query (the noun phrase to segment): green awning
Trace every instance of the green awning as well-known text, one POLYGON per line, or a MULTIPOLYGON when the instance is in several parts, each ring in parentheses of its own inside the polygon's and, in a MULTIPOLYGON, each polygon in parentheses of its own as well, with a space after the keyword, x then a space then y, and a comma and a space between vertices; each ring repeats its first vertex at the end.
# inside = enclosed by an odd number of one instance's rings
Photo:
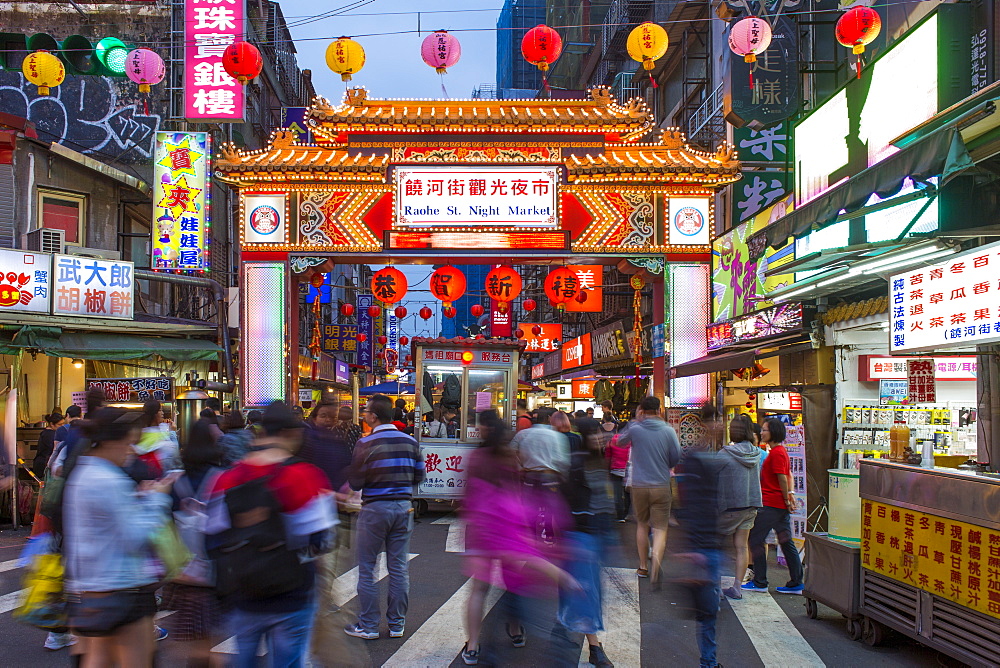
POLYGON ((60 332, 59 328, 23 326, 12 332, 9 328, 0 333, 0 354, 16 354, 21 350, 29 348, 38 350, 49 356, 106 361, 149 359, 157 357, 171 361, 217 360, 223 351, 217 344, 209 340, 94 332, 76 333, 60 332))
POLYGON ((808 232, 823 228, 836 220, 842 210, 849 213, 862 209, 873 193, 884 200, 898 193, 908 177, 917 182, 926 182, 929 178, 940 177, 940 185, 974 165, 957 127, 949 126, 924 137, 875 165, 864 170, 786 215, 752 236, 747 242, 751 247, 763 237, 768 245, 779 246, 787 242, 789 237, 798 237, 808 232))

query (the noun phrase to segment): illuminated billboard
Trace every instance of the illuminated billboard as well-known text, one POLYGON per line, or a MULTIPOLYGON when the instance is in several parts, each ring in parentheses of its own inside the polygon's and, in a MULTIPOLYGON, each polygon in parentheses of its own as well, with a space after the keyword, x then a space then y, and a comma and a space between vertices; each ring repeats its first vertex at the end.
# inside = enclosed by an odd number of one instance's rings
POLYGON ((208 168, 210 153, 210 136, 204 132, 157 132, 154 150, 154 176, 153 193, 154 219, 152 239, 152 267, 157 270, 180 271, 205 271, 209 270, 208 229, 210 222, 208 168))

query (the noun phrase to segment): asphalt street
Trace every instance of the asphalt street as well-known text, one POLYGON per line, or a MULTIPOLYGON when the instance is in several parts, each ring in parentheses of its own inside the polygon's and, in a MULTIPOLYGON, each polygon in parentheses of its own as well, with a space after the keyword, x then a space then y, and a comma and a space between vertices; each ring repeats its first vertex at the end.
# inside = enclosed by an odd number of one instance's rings
MULTIPOLYGON (((334 586, 335 599, 344 606, 340 611, 327 611, 316 618, 313 666, 461 666, 464 603, 469 587, 462 569, 463 528, 447 504, 432 504, 430 512, 416 523, 410 546, 410 605, 404 638, 389 640, 383 621, 382 638, 371 642, 345 636, 341 629, 354 619, 350 612, 357 574, 350 562, 334 586)), ((901 636, 891 635, 883 645, 874 648, 848 639, 842 615, 821 605, 818 620, 807 619, 803 598, 798 596, 745 593, 742 601, 723 601, 718 618, 719 663, 729 667, 780 666, 938 666, 938 653, 901 636)), ((616 666, 698 666, 698 654, 689 596, 683 584, 683 559, 668 555, 663 589, 655 591, 648 580, 635 577, 634 523, 619 525, 621 543, 607 553, 605 623, 608 631, 601 635, 609 656, 616 666)), ((11 613, 17 603, 23 573, 15 564, 28 531, 0 530, 0 668, 34 668, 69 665, 68 651, 50 652, 42 648, 46 632, 17 623, 11 613)), ((509 599, 494 592, 489 598, 483 636, 484 656, 479 665, 546 666, 544 651, 555 614, 555 603, 550 600, 540 602, 531 615, 525 648, 513 648, 503 632, 509 599)), ((168 639, 159 643, 157 665, 165 667, 204 665, 208 656, 214 665, 223 664, 233 650, 232 639, 220 638, 208 643, 189 643, 168 639)), ((782 584, 787 572, 773 564, 772 581, 782 584)), ((163 611, 161 623, 169 628, 169 611, 163 611)))

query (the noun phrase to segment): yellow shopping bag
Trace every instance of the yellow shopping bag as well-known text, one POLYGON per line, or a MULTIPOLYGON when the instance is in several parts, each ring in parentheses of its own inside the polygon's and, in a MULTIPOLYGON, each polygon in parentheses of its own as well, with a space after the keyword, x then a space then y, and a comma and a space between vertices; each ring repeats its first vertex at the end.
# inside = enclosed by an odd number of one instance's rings
POLYGON ((23 584, 27 591, 19 606, 14 612, 14 618, 21 622, 44 629, 66 627, 66 604, 63 591, 64 567, 61 554, 56 553, 35 555, 32 559, 31 564, 24 578, 23 584))

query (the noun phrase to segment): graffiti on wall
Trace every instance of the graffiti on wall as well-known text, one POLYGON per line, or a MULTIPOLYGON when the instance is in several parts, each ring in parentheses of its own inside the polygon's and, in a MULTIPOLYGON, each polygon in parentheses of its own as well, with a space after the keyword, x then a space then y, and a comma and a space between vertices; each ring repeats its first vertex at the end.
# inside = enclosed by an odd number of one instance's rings
POLYGON ((146 113, 141 100, 128 97, 135 94, 135 85, 129 81, 95 76, 67 76, 64 84, 52 89, 50 96, 38 96, 36 86, 27 82, 20 72, 0 71, 0 107, 4 112, 29 119, 35 124, 41 139, 62 144, 68 148, 101 159, 112 159, 125 163, 147 162, 152 154, 155 134, 161 125, 162 114, 151 104, 150 113, 146 113))

